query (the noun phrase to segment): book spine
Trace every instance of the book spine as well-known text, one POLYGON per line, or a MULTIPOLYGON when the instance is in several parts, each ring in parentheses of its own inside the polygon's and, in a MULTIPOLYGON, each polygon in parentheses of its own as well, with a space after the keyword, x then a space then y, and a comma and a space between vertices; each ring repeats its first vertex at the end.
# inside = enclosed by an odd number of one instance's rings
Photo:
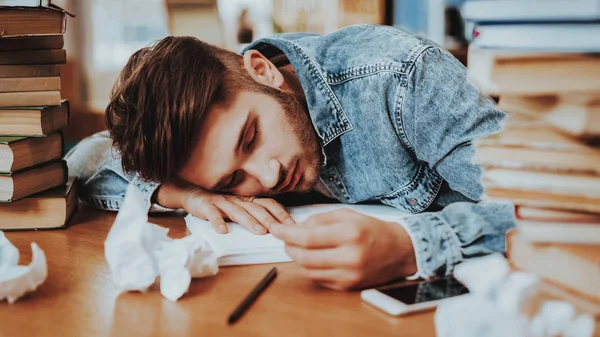
POLYGON ((53 91, 61 89, 61 84, 60 77, 25 77, 23 78, 0 78, 0 92, 20 92, 43 91, 53 91))
POLYGON ((60 76, 60 65, 0 65, 0 78, 11 78, 34 77, 49 77, 60 76))
POLYGON ((55 132, 59 135, 61 141, 61 145, 60 150, 61 148, 61 153, 64 153, 65 149, 65 143, 64 134, 62 130, 59 130, 55 132))
POLYGON ((9 107, 32 106, 56 106, 61 104, 60 91, 39 91, 37 92, 20 92, 0 93, 0 107, 9 107))
POLYGON ((17 37, 40 36, 51 36, 64 34, 66 27, 66 11, 44 6, 38 6, 34 7, 28 6, 2 6, 2 12, 0 12, 0 26, 4 28, 3 37, 17 37))
POLYGON ((556 243, 550 244, 531 243, 522 238, 522 232, 518 231, 507 237, 507 256, 512 267, 527 272, 532 273, 549 282, 559 285, 591 300, 600 301, 600 284, 592 282, 600 277, 600 269, 595 266, 596 262, 588 257, 597 253, 598 247, 593 245, 560 244, 556 243), (573 252, 573 247, 577 247, 578 254, 573 252), (572 275, 579 275, 577 278, 572 275))
POLYGON ((63 141, 62 134, 58 132, 56 133, 50 134, 46 137, 29 137, 10 143, 10 148, 13 154, 13 158, 12 167, 7 171, 2 172, 4 173, 11 173, 14 171, 19 171, 39 164, 53 161, 61 158, 63 151, 63 141))
POLYGON ((20 186, 23 188, 15 188, 9 198, 0 199, 0 202, 11 202, 49 189, 66 183, 68 176, 68 171, 65 160, 61 160, 37 165, 17 172, 13 172, 11 176, 14 186, 20 186), (23 184, 24 181, 35 179, 34 177, 42 177, 44 178, 31 184, 23 184), (60 166, 60 173, 55 169, 60 166))
POLYGON ((65 105, 67 117, 67 125, 70 124, 70 102, 67 100, 63 100, 61 103, 61 105, 65 105))
POLYGON ((63 35, 59 35, 55 36, 41 36, 25 37, 7 38, 3 38, 0 42, 0 51, 15 50, 28 50, 51 49, 62 49, 64 46, 64 39, 63 35))
POLYGON ((56 49, 52 50, 36 50, 0 51, 0 65, 15 65, 38 64, 62 64, 66 63, 66 51, 63 49, 56 49))

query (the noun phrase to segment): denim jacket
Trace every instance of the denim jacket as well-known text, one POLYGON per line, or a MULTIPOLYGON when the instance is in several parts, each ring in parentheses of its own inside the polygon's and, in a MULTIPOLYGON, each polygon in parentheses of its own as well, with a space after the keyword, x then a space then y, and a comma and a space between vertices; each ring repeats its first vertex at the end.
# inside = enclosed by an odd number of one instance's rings
MULTIPOLYGON (((310 117, 320 140, 325 160, 320 172, 321 183, 342 203, 377 201, 405 211, 408 215, 397 222, 405 228, 412 240, 417 258, 418 275, 424 277, 451 273, 455 265, 467 258, 505 250, 505 232, 515 224, 512 204, 502 202, 482 200, 481 167, 472 163, 474 151, 473 141, 500 131, 506 114, 494 107, 493 102, 467 83, 465 67, 446 51, 429 41, 392 27, 369 25, 355 25, 324 35, 299 33, 283 34, 258 40, 245 48, 260 50, 266 57, 275 58, 283 53, 295 69, 305 93, 310 117)), ((111 149, 111 140, 105 132, 86 139, 67 155, 70 172, 81 179, 83 200, 102 209, 117 210, 123 199, 127 184, 132 182, 145 194, 148 210, 157 209, 150 201, 158 183, 142 181, 138 176, 123 173, 118 154, 111 149)))

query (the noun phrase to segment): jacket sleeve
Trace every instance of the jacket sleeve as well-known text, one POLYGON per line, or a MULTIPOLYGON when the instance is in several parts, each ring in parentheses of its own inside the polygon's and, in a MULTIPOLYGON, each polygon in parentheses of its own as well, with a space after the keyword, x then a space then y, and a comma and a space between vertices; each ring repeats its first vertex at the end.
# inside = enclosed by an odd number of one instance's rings
POLYGON ((158 183, 144 181, 136 175, 125 174, 122 169, 119 154, 112 146, 112 140, 109 136, 107 131, 103 131, 83 140, 67 153, 65 157, 69 171, 69 176, 76 176, 80 189, 80 199, 90 205, 103 210, 118 211, 124 199, 125 193, 129 184, 134 184, 143 194, 146 207, 150 211, 165 211, 170 210, 152 203, 152 196, 159 185, 158 183))
MULTIPOLYGON (((419 271, 417 275, 425 278, 438 274, 451 274, 455 265, 468 258, 505 250, 505 234, 515 223, 513 206, 510 202, 480 201, 484 191, 481 182, 482 168, 472 162, 475 149, 472 142, 500 131, 506 114, 495 107, 493 101, 483 96, 473 87, 466 82, 466 68, 446 51, 434 46, 424 49, 412 66, 406 86, 401 89, 402 105, 398 111, 401 123, 398 127, 401 139, 418 161, 434 170, 443 178, 449 194, 459 195, 456 202, 443 202, 439 204, 443 209, 436 212, 426 212, 408 216, 400 222, 412 239, 419 271)), ((452 199, 440 195, 438 199, 452 199)))

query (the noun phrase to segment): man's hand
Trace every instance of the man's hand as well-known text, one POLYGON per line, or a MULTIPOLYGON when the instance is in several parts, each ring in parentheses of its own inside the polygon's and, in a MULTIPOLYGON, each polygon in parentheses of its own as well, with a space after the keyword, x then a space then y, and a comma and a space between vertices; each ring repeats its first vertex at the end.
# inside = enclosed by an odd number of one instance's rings
POLYGON ((300 265, 305 276, 327 287, 340 290, 345 290, 372 286, 414 274, 417 270, 413 245, 406 231, 398 224, 379 220, 345 208, 331 212, 314 215, 301 224, 293 226, 276 225, 270 229, 271 233, 286 242, 286 252, 300 265))
POLYGON ((294 221, 284 207, 274 200, 269 198, 258 198, 216 194, 194 186, 188 186, 184 187, 171 184, 162 184, 156 194, 156 201, 159 205, 170 208, 182 208, 191 214, 201 219, 208 220, 216 231, 224 234, 228 232, 224 219, 229 219, 236 222, 256 234, 266 234, 269 229, 277 224, 294 225, 294 221))

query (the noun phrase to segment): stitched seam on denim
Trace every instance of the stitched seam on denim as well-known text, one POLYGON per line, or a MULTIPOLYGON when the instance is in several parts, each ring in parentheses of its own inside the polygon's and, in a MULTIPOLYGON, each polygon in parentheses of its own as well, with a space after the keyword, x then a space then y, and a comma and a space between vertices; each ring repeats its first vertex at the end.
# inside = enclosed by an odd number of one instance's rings
POLYGON ((338 74, 332 74, 326 73, 325 75, 328 79, 328 83, 331 85, 338 85, 346 82, 356 78, 360 78, 373 75, 384 72, 397 73, 395 74, 406 75, 406 70, 407 66, 404 64, 400 66, 393 64, 385 64, 380 63, 372 65, 366 65, 354 67, 348 69, 338 74))
POLYGON ((429 49, 440 49, 438 48, 437 48, 433 45, 422 45, 411 53, 408 61, 406 62, 409 64, 407 73, 410 75, 411 74, 413 70, 417 60, 423 53, 429 49))
POLYGON ((354 199, 351 197, 347 190, 345 185, 343 183, 339 177, 341 176, 335 166, 332 165, 331 168, 335 173, 335 183, 340 186, 336 186, 339 188, 341 185, 341 191, 344 195, 346 199, 347 199, 349 203, 355 203, 354 199))
POLYGON ((425 170, 429 170, 429 173, 433 176, 434 182, 434 186, 433 190, 425 201, 422 209, 425 209, 430 206, 437 196, 440 190, 443 183, 443 179, 436 171, 430 170, 426 167, 422 165, 419 166, 419 171, 415 177, 410 183, 391 192, 385 195, 380 196, 375 198, 379 200, 385 199, 392 200, 397 198, 402 195, 406 195, 415 189, 414 185, 418 185, 419 181, 423 179, 425 175, 425 170), (409 189, 409 192, 402 192, 402 189, 409 189))
POLYGON ((446 271, 447 274, 451 272, 453 268, 453 266, 462 260, 462 248, 461 250, 462 245, 457 235, 454 231, 454 229, 447 221, 443 221, 446 234, 447 238, 449 241, 448 249, 446 250, 451 250, 451 254, 444 254, 449 258, 453 259, 450 261, 446 261, 447 266, 446 271))
POLYGON ((423 214, 414 215, 406 218, 407 226, 407 231, 412 240, 411 233, 419 233, 419 240, 413 240, 413 244, 422 254, 421 256, 417 255, 417 264, 419 272, 428 278, 435 274, 436 269, 431 267, 431 262, 434 256, 433 247, 431 241, 425 240, 425 236, 422 234, 423 230, 419 225, 423 222, 432 224, 434 228, 438 227, 443 221, 438 217, 432 214, 423 213, 423 214), (422 262, 420 266, 418 262, 422 262))
POLYGON ((105 206, 100 202, 96 200, 88 199, 80 199, 84 204, 88 205, 97 209, 109 211, 113 211, 117 210, 116 208, 108 206, 108 205, 105 206))
POLYGON ((408 140, 406 135, 404 131, 402 117, 402 112, 406 91, 408 81, 403 81, 403 83, 399 85, 396 94, 396 106, 394 110, 394 120, 397 132, 400 140, 403 144, 411 153, 415 159, 417 158, 415 149, 412 145, 408 140))
MULTIPOLYGON (((415 189, 419 182, 419 181, 423 179, 425 175, 425 170, 429 169, 423 165, 419 165, 417 172, 413 178, 409 183, 402 186, 389 193, 375 197, 378 199, 391 199, 396 198, 401 195, 405 195, 409 192, 415 189)), ((437 193, 441 187, 443 179, 437 173, 432 171, 431 173, 435 179, 436 191, 435 195, 437 195, 437 193)), ((430 195, 430 199, 436 198, 434 196, 432 197, 430 195)))
POLYGON ((431 274, 425 272, 425 266, 426 262, 424 256, 426 254, 427 250, 423 241, 423 230, 418 226, 416 221, 415 221, 409 217, 406 217, 397 222, 406 230, 406 231, 410 238, 412 243, 415 250, 415 254, 417 267, 417 275, 427 279, 431 274))
POLYGON ((101 166, 83 183, 83 185, 87 185, 89 183, 101 173, 104 169, 109 170, 114 173, 118 176, 124 179, 128 182, 128 180, 124 178, 107 165, 106 164, 101 166))
POLYGON ((278 40, 291 46, 304 60, 306 66, 308 66, 311 73, 315 78, 319 79, 328 99, 329 102, 332 103, 336 111, 335 112, 339 120, 343 124, 331 133, 329 129, 326 136, 324 134, 323 145, 324 147, 334 139, 346 132, 353 130, 353 126, 349 121, 337 97, 328 84, 322 73, 316 68, 315 63, 317 63, 296 44, 290 41, 284 40, 278 40))
POLYGON ((404 129, 403 124, 403 108, 406 89, 411 78, 414 74, 413 71, 417 60, 423 53, 434 46, 426 45, 422 46, 412 53, 409 59, 410 65, 408 71, 407 80, 405 84, 399 88, 399 91, 402 90, 402 95, 397 94, 396 99, 397 104, 394 110, 396 125, 400 138, 416 157, 416 152, 415 148, 408 138, 404 129))
POLYGON ((393 199, 401 195, 405 195, 410 191, 415 189, 419 182, 425 175, 424 168, 422 165, 418 165, 418 168, 416 173, 413 177, 410 182, 386 194, 375 197, 378 199, 393 199))
POLYGON ((433 192, 429 194, 429 198, 425 201, 424 209, 425 209, 431 205, 431 204, 435 199, 439 193, 440 190, 443 182, 443 178, 438 175, 437 172, 434 171, 432 172, 435 177, 435 183, 434 187, 433 192))
MULTIPOLYGON (((116 174, 123 179, 129 183, 132 179, 132 177, 127 175, 125 172, 123 172, 122 168, 117 168, 113 169, 110 165, 105 165, 105 167, 116 174)), ((121 163, 121 159, 119 158, 113 158, 120 163, 121 163)))
POLYGON ((79 198, 87 204, 98 207, 104 210, 118 210, 121 204, 122 204, 122 200, 118 200, 114 198, 110 197, 90 195, 84 195, 83 195, 79 198))
POLYGON ((123 196, 117 196, 105 195, 89 193, 85 193, 85 195, 89 196, 90 198, 94 198, 103 200, 107 200, 118 201, 123 199, 123 196))
MULTIPOLYGON (((475 150, 475 145, 474 145, 472 140, 468 140, 463 142, 456 145, 451 149, 445 155, 438 159, 438 161, 434 164, 431 166, 435 169, 442 161, 446 159, 452 155, 452 153, 465 147, 473 147, 475 150)), ((469 159, 469 160, 472 164, 475 158, 473 154, 469 159)), ((478 166, 483 167, 483 165, 481 164, 477 164, 478 166)))
POLYGON ((336 86, 341 85, 350 81, 375 75, 384 73, 385 74, 390 74, 404 76, 407 74, 400 72, 396 71, 384 70, 379 70, 377 71, 371 72, 367 74, 365 74, 355 75, 341 81, 335 82, 330 82, 328 83, 332 86, 336 86))
MULTIPOLYGON (((440 227, 442 227, 447 237, 447 231, 445 230, 448 225, 443 218, 442 218, 436 213, 430 213, 428 214, 424 214, 426 221, 432 223, 434 230, 439 230, 440 227)), ((445 249, 438 249, 444 257, 444 263, 448 266, 447 259, 447 248, 445 249)), ((436 270, 441 266, 434 266, 437 268, 431 268, 430 275, 435 274, 436 270)), ((446 239, 444 236, 439 239, 446 239)), ((441 254, 436 254, 437 256, 441 254)))

